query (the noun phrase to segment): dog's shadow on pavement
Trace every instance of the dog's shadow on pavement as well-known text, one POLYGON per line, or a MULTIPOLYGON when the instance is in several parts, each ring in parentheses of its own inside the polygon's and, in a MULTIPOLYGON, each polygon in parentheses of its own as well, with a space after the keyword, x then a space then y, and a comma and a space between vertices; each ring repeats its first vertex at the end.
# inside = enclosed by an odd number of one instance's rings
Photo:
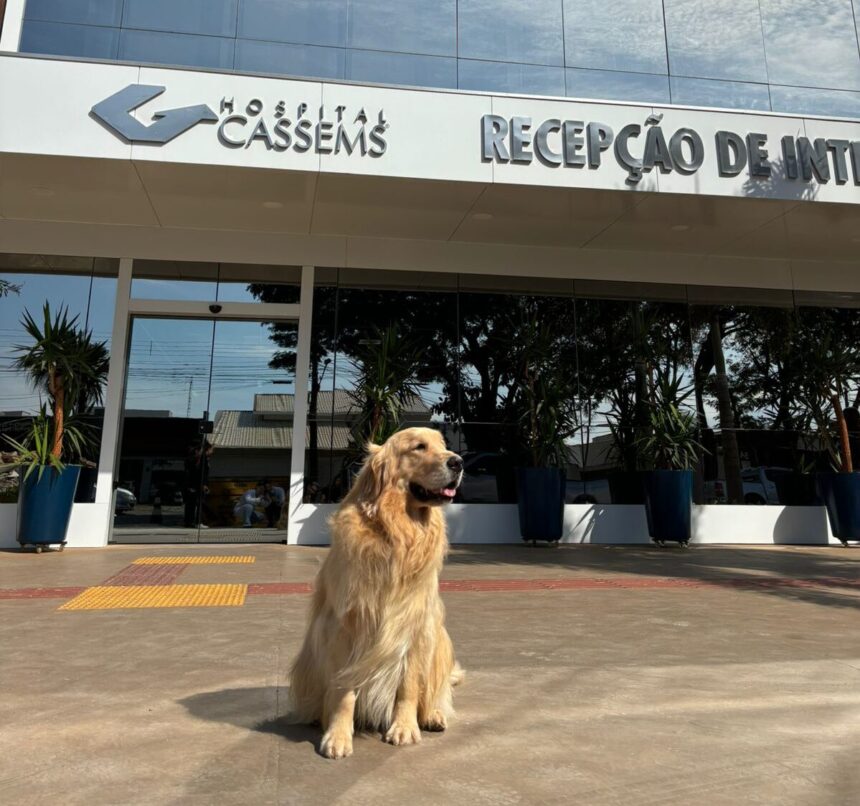
POLYGON ((308 743, 316 747, 320 738, 320 727, 293 723, 289 719, 286 709, 289 691, 288 687, 269 686, 265 687, 235 688, 203 692, 178 700, 194 717, 210 721, 226 723, 252 731, 274 734, 294 743, 308 743))

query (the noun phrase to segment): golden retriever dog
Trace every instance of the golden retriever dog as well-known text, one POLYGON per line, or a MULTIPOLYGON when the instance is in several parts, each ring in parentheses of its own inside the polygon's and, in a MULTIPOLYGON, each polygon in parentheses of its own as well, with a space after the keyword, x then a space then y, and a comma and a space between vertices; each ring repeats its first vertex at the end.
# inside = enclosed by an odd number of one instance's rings
POLYGON ((330 521, 333 543, 317 577, 306 638, 291 671, 290 708, 293 721, 322 724, 321 753, 332 760, 352 755, 354 726, 381 731, 385 741, 397 746, 420 742, 422 730, 443 731, 452 712, 452 688, 462 677, 445 624, 438 580, 447 548, 446 526, 441 506, 453 499, 464 472, 462 458, 447 449, 442 434, 430 428, 408 428, 393 435, 383 446, 368 445, 368 454, 357 480, 330 521))

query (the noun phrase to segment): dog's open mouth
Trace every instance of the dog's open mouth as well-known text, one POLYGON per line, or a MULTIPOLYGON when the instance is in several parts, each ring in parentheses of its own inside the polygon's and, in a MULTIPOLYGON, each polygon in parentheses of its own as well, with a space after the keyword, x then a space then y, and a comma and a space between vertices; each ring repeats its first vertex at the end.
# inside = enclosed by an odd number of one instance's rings
POLYGON ((458 484, 455 480, 444 487, 437 489, 428 489, 414 482, 410 482, 409 488, 412 495, 418 500, 425 503, 440 502, 447 502, 453 500, 456 495, 458 484))

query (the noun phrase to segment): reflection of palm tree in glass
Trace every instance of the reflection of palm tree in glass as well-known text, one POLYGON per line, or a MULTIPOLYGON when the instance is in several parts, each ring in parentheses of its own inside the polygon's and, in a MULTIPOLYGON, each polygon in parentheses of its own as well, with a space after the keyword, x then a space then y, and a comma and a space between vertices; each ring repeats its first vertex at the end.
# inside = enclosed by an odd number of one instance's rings
POLYGON ((352 363, 356 373, 354 387, 348 394, 359 410, 359 416, 353 430, 355 444, 360 448, 365 441, 380 445, 400 427, 404 411, 418 400, 423 384, 415 379, 423 363, 423 351, 412 336, 401 334, 398 324, 393 324, 384 329, 373 328, 352 363))

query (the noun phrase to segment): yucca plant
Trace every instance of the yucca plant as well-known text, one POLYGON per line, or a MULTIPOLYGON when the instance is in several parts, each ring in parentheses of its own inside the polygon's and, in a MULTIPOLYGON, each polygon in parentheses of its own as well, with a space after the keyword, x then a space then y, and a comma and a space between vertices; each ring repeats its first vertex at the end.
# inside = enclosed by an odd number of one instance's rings
POLYGON ((16 345, 15 367, 26 374, 32 387, 47 399, 47 405, 43 405, 40 415, 34 419, 30 435, 21 442, 8 440, 23 457, 22 463, 35 466, 62 468, 64 454, 79 458, 87 443, 86 428, 75 419, 101 400, 108 367, 108 353, 105 343, 93 341, 92 332, 79 328, 77 316, 71 317, 64 306, 54 315, 46 301, 41 323, 26 310, 21 323, 32 343, 26 345, 16 345))
POLYGON ((697 439, 698 419, 695 412, 682 409, 680 404, 691 392, 682 390, 678 381, 664 380, 657 385, 653 401, 649 404, 648 419, 644 433, 636 440, 640 463, 647 468, 658 470, 689 470, 693 468, 704 449, 697 439))
MULTIPOLYGON (((29 433, 20 441, 10 437, 4 437, 17 455, 15 462, 5 465, 0 465, 0 472, 11 470, 17 467, 25 467, 24 480, 36 471, 39 480, 48 467, 58 471, 64 469, 64 464, 54 452, 55 440, 55 428, 53 418, 49 417, 44 406, 39 415, 33 418, 29 433)), ((89 441, 83 429, 67 419, 64 423, 63 439, 70 453, 80 455, 89 441)))

